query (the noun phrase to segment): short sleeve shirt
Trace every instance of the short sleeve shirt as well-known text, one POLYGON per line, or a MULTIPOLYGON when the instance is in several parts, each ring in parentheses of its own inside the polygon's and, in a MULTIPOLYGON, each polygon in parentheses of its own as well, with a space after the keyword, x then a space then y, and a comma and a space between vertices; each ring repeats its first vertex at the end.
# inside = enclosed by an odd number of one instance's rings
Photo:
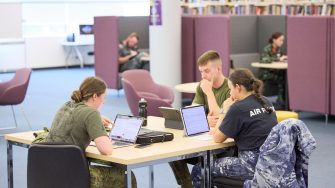
POLYGON ((101 136, 108 136, 102 122, 100 114, 97 110, 82 103, 66 102, 57 113, 53 121, 51 129, 49 134, 47 138, 47 142, 54 142, 72 144, 76 145, 82 148, 84 152, 91 141, 101 136))
MULTIPOLYGON (((212 88, 212 90, 213 92, 218 106, 221 107, 223 103, 230 95, 230 90, 228 86, 228 82, 227 79, 225 79, 222 85, 218 88, 212 88)), ((196 92, 195 97, 193 101, 193 103, 201 105, 205 105, 208 109, 208 100, 206 95, 202 90, 199 83, 196 89, 196 92)))
POLYGON ((262 63, 271 63, 275 61, 279 61, 279 56, 280 58, 283 54, 284 55, 281 48, 276 48, 278 49, 273 50, 273 48, 271 44, 267 44, 269 45, 265 46, 261 54, 260 61, 262 63))
MULTIPOLYGON (((251 95, 246 98, 233 104, 228 111, 224 119, 219 128, 220 131, 227 136, 234 139, 237 146, 239 150, 248 150, 259 149, 266 139, 269 134, 271 130, 277 123, 277 118, 275 112, 269 113, 263 108, 254 95, 251 95)), ((265 97, 261 97, 266 101, 266 104, 274 110, 272 105, 265 97)))

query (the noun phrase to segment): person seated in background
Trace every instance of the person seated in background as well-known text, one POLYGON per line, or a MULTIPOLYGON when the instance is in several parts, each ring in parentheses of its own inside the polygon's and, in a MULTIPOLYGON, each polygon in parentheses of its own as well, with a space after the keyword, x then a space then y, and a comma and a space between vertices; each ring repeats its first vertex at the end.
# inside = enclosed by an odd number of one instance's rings
MULTIPOLYGON (((262 94, 262 81, 255 78, 251 71, 244 69, 236 69, 229 77, 228 85, 229 85, 231 97, 226 100, 223 105, 223 115, 225 116, 222 122, 219 122, 215 128, 211 130, 215 143, 223 143, 228 138, 234 138, 238 152, 238 157, 231 157, 215 158, 212 175, 215 177, 222 177, 222 176, 241 180, 252 179, 255 172, 255 168, 258 158, 260 148, 270 133, 272 128, 277 124, 277 119, 272 104, 262 94)), ((194 187, 201 187, 201 168, 200 164, 196 164, 192 170, 192 179, 194 187)))
POLYGON ((260 61, 262 63, 263 63, 282 62, 286 60, 287 60, 288 57, 283 53, 282 48, 284 41, 285 38, 283 34, 279 32, 276 32, 272 34, 272 35, 268 42, 270 43, 266 46, 264 48, 261 54, 260 61))
MULTIPOLYGON (((209 110, 208 117, 208 121, 211 126, 215 126, 219 118, 219 114, 221 107, 223 103, 229 96, 230 91, 228 87, 228 82, 222 72, 222 64, 221 59, 218 52, 212 51, 207 51, 199 57, 197 63, 202 79, 197 87, 195 97, 191 105, 203 105, 209 110)), ((171 162, 169 163, 171 167, 176 178, 178 184, 183 188, 192 188, 192 182, 189 170, 188 171, 187 163, 196 164, 198 161, 197 157, 193 159, 183 160, 171 162)))
MULTIPOLYGON (((52 123, 52 126, 45 142, 73 144, 79 146, 84 152, 89 145, 91 141, 94 141, 99 152, 103 155, 112 155, 112 143, 107 134, 105 129, 111 122, 106 118, 101 116, 98 110, 104 103, 107 87, 104 81, 96 77, 87 77, 81 84, 79 90, 73 91, 71 98, 72 100, 64 104, 58 111, 52 123)), ((116 167, 101 166, 95 165, 90 165, 89 167, 91 178, 91 188, 104 187, 109 187, 113 184, 113 187, 125 187, 124 174, 124 170, 116 167)), ((136 180, 133 175, 132 186, 136 187, 136 180)))
MULTIPOLYGON (((271 37, 269 40, 269 44, 266 46, 264 48, 260 58, 260 63, 264 63, 281 62, 286 61, 288 57, 284 55, 282 50, 282 46, 284 43, 284 39, 285 39, 283 34, 279 32, 275 32, 271 37)), ((260 69, 259 73, 259 77, 265 84, 269 84, 272 82, 278 85, 278 97, 275 106, 280 109, 283 108, 285 99, 285 73, 283 70, 265 69, 260 69)))
POLYGON ((149 56, 148 55, 147 53, 139 52, 137 46, 137 45, 139 41, 139 36, 137 33, 133 32, 124 40, 119 44, 119 59, 118 57, 119 65, 119 72, 123 72, 127 70, 136 69, 144 69, 149 71, 150 70, 149 61, 145 60, 144 59, 149 56))

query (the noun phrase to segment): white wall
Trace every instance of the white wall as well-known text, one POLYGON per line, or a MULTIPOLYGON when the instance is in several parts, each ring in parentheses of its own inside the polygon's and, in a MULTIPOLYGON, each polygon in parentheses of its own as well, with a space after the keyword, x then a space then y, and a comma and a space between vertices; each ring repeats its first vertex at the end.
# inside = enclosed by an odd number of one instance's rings
POLYGON ((11 71, 20 68, 26 67, 25 60, 25 44, 24 40, 20 39, 0 39, 0 71, 11 71))
POLYGON ((21 23, 22 17, 21 3, 0 3, 0 27, 1 25, 0 34, 0 38, 21 38, 22 36, 22 27, 21 23))
MULTIPOLYGON (((25 43, 18 45, 0 45, 0 71, 15 69, 19 67, 25 66, 33 68, 41 68, 65 66, 66 64, 65 58, 68 48, 64 49, 61 42, 65 41, 66 35, 70 33, 76 33, 79 40, 79 24, 93 24, 93 20, 94 16, 106 16, 110 15, 121 16, 149 16, 149 0, 101 0, 97 1, 91 0, 64 0, 60 1, 54 0, 7 0, 0 0, 0 39, 20 38, 24 37, 25 43)), ((93 46, 86 46, 84 47, 79 47, 82 53, 85 64, 94 64, 94 56, 88 56, 86 52, 93 51, 93 46)), ((78 65, 79 61, 73 54, 70 58, 69 65, 78 65)))
POLYGON ((30 38, 25 38, 26 44, 26 62, 28 67, 35 68, 54 67, 61 66, 65 66, 65 55, 64 50, 62 45, 61 45, 64 40, 63 37, 34 37, 30 38))

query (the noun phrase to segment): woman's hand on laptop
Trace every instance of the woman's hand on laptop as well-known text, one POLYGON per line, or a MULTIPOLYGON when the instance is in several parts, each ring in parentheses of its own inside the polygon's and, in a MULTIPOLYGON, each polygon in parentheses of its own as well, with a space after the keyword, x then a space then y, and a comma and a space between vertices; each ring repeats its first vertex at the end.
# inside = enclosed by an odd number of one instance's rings
POLYGON ((104 126, 104 127, 108 127, 112 125, 113 124, 111 120, 108 118, 102 115, 101 116, 102 122, 104 126))

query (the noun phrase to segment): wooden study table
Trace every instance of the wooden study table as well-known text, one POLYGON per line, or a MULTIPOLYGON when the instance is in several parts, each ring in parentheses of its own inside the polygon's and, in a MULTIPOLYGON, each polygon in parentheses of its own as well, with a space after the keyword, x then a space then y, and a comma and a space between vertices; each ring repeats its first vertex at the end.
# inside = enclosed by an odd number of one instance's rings
POLYGON ((175 90, 179 92, 188 93, 196 93, 196 89, 199 83, 200 82, 193 82, 189 83, 179 84, 175 86, 175 90))
MULTIPOLYGON (((204 187, 210 186, 210 172, 211 164, 213 164, 213 159, 211 151, 228 147, 234 145, 233 139, 229 139, 223 143, 216 143, 212 140, 197 140, 183 136, 183 130, 165 129, 164 124, 164 118, 150 116, 148 119, 148 125, 146 128, 154 130, 165 131, 170 132, 174 134, 174 140, 162 143, 156 143, 144 148, 136 148, 132 146, 114 149, 112 155, 101 155, 95 146, 89 146, 86 150, 86 155, 88 159, 97 159, 106 162, 110 162, 111 165, 120 167, 125 170, 125 179, 127 183, 126 187, 131 187, 131 170, 137 168, 149 166, 150 187, 154 187, 153 176, 153 165, 175 161, 195 157, 202 157, 205 168, 203 172, 204 180, 204 187)), ((13 188, 13 152, 12 145, 28 148, 34 138, 32 132, 22 132, 24 133, 6 134, 5 138, 7 141, 7 153, 8 187, 13 188)))
POLYGON ((252 65, 250 66, 258 68, 273 69, 286 70, 288 67, 288 63, 286 62, 280 62, 264 63, 254 62, 250 64, 252 65))

